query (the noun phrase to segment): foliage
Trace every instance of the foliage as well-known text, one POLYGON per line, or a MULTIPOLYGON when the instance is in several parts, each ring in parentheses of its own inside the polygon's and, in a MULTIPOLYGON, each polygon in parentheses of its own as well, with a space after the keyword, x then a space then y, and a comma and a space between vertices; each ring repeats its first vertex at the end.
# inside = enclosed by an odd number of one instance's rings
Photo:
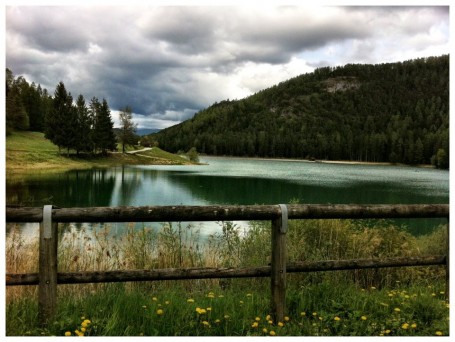
MULTIPOLYGON (((287 318, 282 322, 275 322, 270 315, 269 279, 193 280, 133 283, 58 285, 58 317, 45 330, 37 326, 36 287, 8 287, 6 291, 6 335, 11 336, 37 335, 132 336, 397 336, 429 336, 449 334, 449 305, 445 299, 444 275, 430 267, 418 267, 427 271, 421 273, 415 268, 407 268, 397 274, 383 269, 383 282, 364 282, 344 272, 325 272, 326 276, 313 276, 308 273, 301 277, 289 276, 287 282, 287 318)), ((59 272, 123 269, 148 269, 178 267, 230 267, 266 264, 270 248, 270 226, 256 221, 244 232, 231 222, 222 222, 222 233, 212 237, 204 248, 200 243, 197 227, 166 224, 159 230, 129 227, 125 235, 115 235, 108 226, 95 227, 91 230, 64 225, 59 249, 59 272)), ((446 226, 440 228, 430 235, 417 238, 388 225, 381 222, 371 228, 361 229, 350 221, 322 220, 320 226, 314 221, 289 227, 289 258, 294 261, 304 251, 309 260, 319 257, 330 259, 352 255, 417 255, 434 254, 433 248, 441 249, 446 226), (344 247, 362 243, 369 250, 345 251, 344 247), (327 225, 324 231, 317 231, 327 225)), ((6 239, 7 272, 36 272, 37 242, 26 241, 13 229, 6 239)), ((375 281, 375 274, 367 275, 375 281)))
MULTIPOLYGON (((449 155, 449 56, 416 59, 404 62, 373 65, 363 65, 349 64, 344 66, 320 68, 311 73, 301 75, 259 92, 243 100, 228 100, 217 103, 195 114, 193 118, 152 135, 164 149, 174 152, 193 146, 201 153, 212 155, 224 155, 367 161, 415 164, 429 164, 441 148, 449 155)), ((435 163, 441 167, 448 167, 448 157, 441 163, 435 163)))
POLYGON ((120 120, 121 125, 119 135, 119 139, 122 146, 122 152, 125 153, 125 145, 134 145, 138 142, 138 138, 135 133, 136 132, 137 124, 134 124, 132 120, 132 109, 128 106, 124 107, 119 114, 120 120))

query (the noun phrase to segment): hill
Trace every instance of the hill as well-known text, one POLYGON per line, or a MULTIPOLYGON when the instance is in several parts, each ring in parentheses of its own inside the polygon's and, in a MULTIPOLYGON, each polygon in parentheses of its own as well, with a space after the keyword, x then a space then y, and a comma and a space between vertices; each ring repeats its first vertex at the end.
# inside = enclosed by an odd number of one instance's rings
POLYGON ((87 155, 78 157, 72 154, 68 157, 59 153, 58 147, 48 140, 44 138, 44 134, 39 132, 21 131, 15 131, 6 137, 6 169, 7 173, 21 171, 42 171, 49 172, 54 170, 59 171, 73 169, 81 169, 95 167, 106 167, 124 164, 148 165, 191 164, 188 160, 179 156, 164 151, 156 147, 136 153, 110 153, 106 156, 95 156, 87 155))
POLYGON ((362 64, 350 64, 340 67, 326 67, 317 69, 311 73, 301 75, 259 92, 245 99, 219 102, 195 114, 193 118, 152 135, 159 143, 160 147, 172 152, 188 149, 193 146, 201 153, 221 155, 299 158, 327 160, 341 160, 422 164, 434 164, 439 167, 448 167, 449 135, 449 55, 412 60, 404 62, 372 65, 362 64))

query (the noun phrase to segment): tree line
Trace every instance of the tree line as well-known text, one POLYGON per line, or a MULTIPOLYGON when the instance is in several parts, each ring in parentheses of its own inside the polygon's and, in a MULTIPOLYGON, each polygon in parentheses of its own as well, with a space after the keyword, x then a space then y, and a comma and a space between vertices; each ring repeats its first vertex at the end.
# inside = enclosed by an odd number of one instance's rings
POLYGON ((344 66, 320 68, 311 73, 304 74, 286 81, 241 100, 228 100, 217 103, 199 112, 191 119, 153 135, 162 147, 172 152, 192 145, 201 153, 216 155, 275 157, 383 162, 414 164, 432 164, 441 168, 449 168, 449 55, 437 57, 422 58, 403 62, 371 65, 365 64, 349 64, 344 66))
POLYGON ((136 126, 132 121, 132 109, 127 106, 120 112, 121 127, 117 135, 115 134, 110 109, 106 99, 100 100, 94 97, 87 103, 82 94, 74 101, 70 92, 67 91, 63 82, 59 82, 52 98, 47 91, 34 83, 30 84, 21 76, 15 78, 11 70, 6 68, 6 135, 15 130, 27 130, 43 132, 46 138, 50 140, 61 149, 66 149, 67 154, 73 149, 78 155, 82 153, 105 154, 109 151, 117 150, 117 140, 122 144, 124 153, 126 144, 133 144, 137 142, 135 134, 136 126))

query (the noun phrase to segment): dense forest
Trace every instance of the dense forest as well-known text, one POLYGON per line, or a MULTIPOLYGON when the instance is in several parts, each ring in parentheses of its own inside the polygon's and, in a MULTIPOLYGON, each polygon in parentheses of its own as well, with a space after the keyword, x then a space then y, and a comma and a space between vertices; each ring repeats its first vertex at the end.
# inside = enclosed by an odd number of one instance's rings
POLYGON ((440 168, 449 168, 449 55, 424 58, 402 62, 372 65, 362 64, 349 64, 341 67, 324 67, 286 81, 241 100, 228 100, 217 103, 195 114, 193 118, 152 135, 163 149, 174 152, 194 146, 201 154, 218 155, 302 158, 307 159, 364 161, 415 164, 432 164, 440 168))
POLYGON ((6 103, 5 114, 6 136, 15 130, 27 130, 45 133, 45 137, 49 139, 61 149, 65 149, 69 155, 70 150, 75 150, 78 155, 82 152, 93 154, 98 153, 106 154, 107 151, 116 150, 116 142, 110 110, 106 98, 101 101, 94 96, 88 105, 83 96, 79 95, 75 102, 62 81, 57 85, 53 97, 44 89, 33 82, 29 84, 23 76, 15 77, 10 69, 6 68, 6 103))

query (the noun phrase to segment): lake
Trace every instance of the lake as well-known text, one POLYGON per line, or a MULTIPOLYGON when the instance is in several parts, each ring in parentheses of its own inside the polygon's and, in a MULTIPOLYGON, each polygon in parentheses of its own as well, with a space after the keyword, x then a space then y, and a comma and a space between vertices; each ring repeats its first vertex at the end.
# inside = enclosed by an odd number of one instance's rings
MULTIPOLYGON (((50 203, 60 207, 169 205, 273 204, 286 203, 293 201, 306 204, 415 204, 449 203, 449 171, 403 166, 393 166, 321 163, 304 161, 211 157, 201 157, 201 161, 208 165, 170 166, 123 166, 106 169, 81 170, 59 173, 30 175, 26 177, 7 179, 6 186, 6 204, 18 204, 26 206, 42 206, 50 203)), ((417 220, 401 220, 398 224, 405 224, 413 234, 418 235, 430 232, 438 223, 445 223, 445 219, 421 219, 417 220)), ((207 233, 216 231, 217 225, 206 223, 207 233)), ((122 229, 123 225, 116 225, 117 229, 122 229)), ((28 228, 35 231, 34 224, 28 228)))

